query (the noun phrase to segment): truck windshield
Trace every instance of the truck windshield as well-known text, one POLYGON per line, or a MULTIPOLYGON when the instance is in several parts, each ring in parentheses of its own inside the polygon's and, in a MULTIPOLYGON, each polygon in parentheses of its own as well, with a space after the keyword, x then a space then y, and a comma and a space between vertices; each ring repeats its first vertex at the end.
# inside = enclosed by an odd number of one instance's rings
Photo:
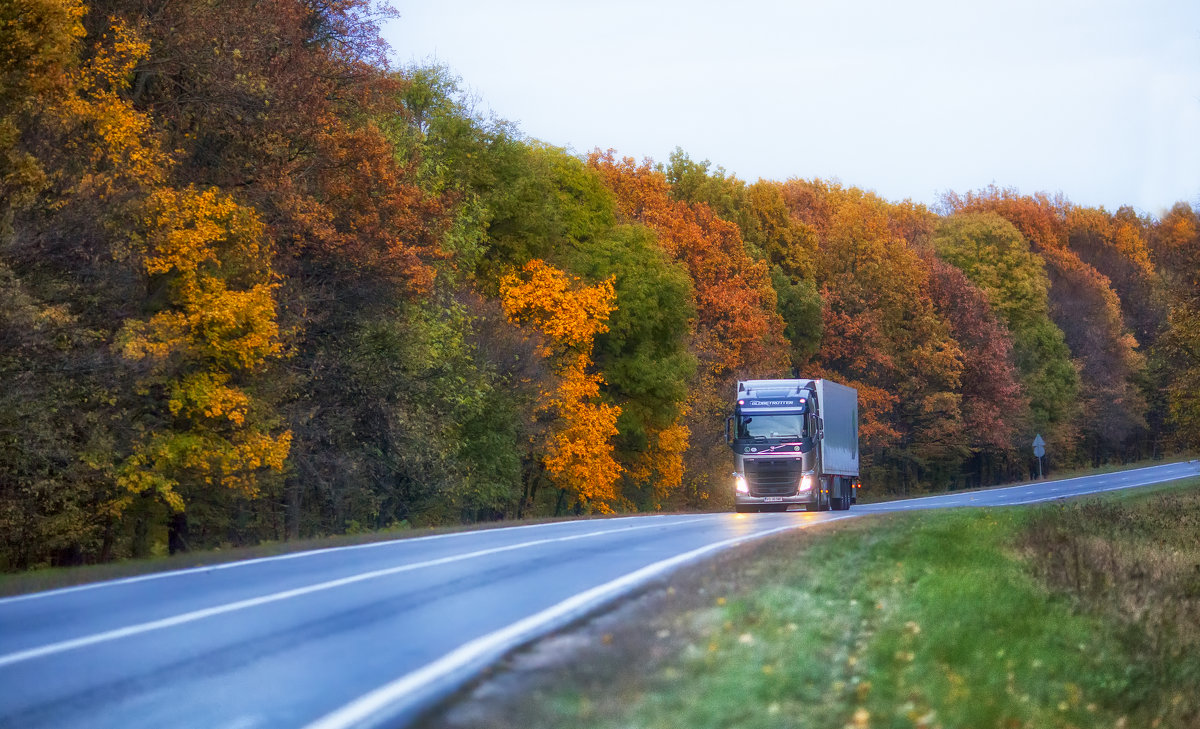
POLYGON ((739 419, 738 430, 738 438, 800 438, 803 433, 803 415, 799 414, 789 415, 765 415, 743 416, 739 419))

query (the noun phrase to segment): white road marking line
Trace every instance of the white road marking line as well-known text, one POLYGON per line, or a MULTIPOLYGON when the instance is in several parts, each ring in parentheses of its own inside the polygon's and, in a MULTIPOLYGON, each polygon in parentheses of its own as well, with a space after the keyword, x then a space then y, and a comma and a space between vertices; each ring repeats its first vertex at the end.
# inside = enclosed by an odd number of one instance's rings
MULTIPOLYGON (((1140 474, 1150 471, 1156 471, 1181 467, 1185 468, 1177 474, 1153 481, 1140 482, 1136 485, 1145 485, 1197 475, 1198 471, 1193 467, 1196 463, 1184 463, 1180 462, 1146 467, 1108 474, 1093 474, 1045 482, 1040 484, 1019 484, 1014 486, 989 488, 957 494, 940 494, 906 500, 916 504, 949 499, 955 496, 971 494, 984 497, 992 495, 1011 495, 1023 489, 1037 492, 1050 485, 1062 485, 1080 481, 1111 478, 1118 475, 1122 478, 1141 478, 1140 474)), ((1108 489, 1096 490, 1097 494, 1108 489)))
MULTIPOLYGON (((561 521, 536 524, 519 525, 424 536, 400 538, 362 544, 320 548, 291 553, 181 569, 53 589, 21 595, 0 598, 0 605, 83 591, 112 587, 193 574, 237 568, 271 562, 289 560, 344 551, 371 549, 413 543, 490 534, 509 531, 540 528, 579 523, 579 521, 561 521)), ((607 523, 632 519, 659 519, 680 518, 679 515, 637 515, 603 520, 607 523)))
POLYGON ((1168 476, 1150 481, 1142 481, 1132 484, 1124 484, 1098 489, 1094 489, 1082 492, 1055 495, 1026 501, 1018 502, 1012 505, 1023 505, 1034 504, 1054 500, 1063 499, 1075 496, 1091 495, 1095 494, 1140 487, 1190 477, 1195 474, 1184 474, 1168 476))
POLYGON ((267 725, 262 716, 241 716, 234 718, 231 722, 222 725, 217 729, 253 729, 267 725))
MULTIPOLYGON (((431 560, 372 571, 302 587, 193 611, 170 617, 41 646, 0 656, 0 668, 29 660, 201 620, 207 618, 370 580, 402 573, 536 546, 660 527, 665 525, 654 523, 590 532, 582 534, 536 540, 455 555, 431 560)), ((700 517, 682 523, 704 519, 700 517)))
POLYGON ((640 584, 681 565, 711 552, 787 530, 808 527, 854 516, 844 515, 817 521, 806 521, 717 542, 650 565, 609 582, 573 596, 553 606, 499 630, 466 643, 443 657, 370 692, 310 724, 304 729, 342 729, 356 726, 387 710, 396 711, 404 707, 395 705, 403 699, 418 700, 416 693, 473 665, 494 659, 539 634, 548 625, 560 624, 571 618, 577 617, 640 584))

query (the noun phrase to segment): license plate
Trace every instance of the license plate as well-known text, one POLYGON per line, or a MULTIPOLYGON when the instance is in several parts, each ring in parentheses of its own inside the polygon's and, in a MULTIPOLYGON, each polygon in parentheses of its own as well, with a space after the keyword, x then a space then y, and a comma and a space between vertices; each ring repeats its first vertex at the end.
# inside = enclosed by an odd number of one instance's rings
POLYGON ((784 497, 764 497, 763 501, 767 503, 778 502, 782 502, 784 497))

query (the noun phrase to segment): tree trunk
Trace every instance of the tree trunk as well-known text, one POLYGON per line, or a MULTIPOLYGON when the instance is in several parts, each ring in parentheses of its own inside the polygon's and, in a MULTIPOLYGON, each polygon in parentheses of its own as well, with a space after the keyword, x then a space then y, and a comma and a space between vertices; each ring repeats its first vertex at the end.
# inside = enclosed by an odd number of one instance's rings
POLYGON ((300 535, 301 494, 299 484, 296 479, 288 479, 285 489, 286 493, 285 529, 286 539, 291 540, 298 540, 300 535))
POLYGON ((182 512, 178 512, 173 514, 169 517, 168 524, 168 548, 169 554, 175 554, 190 551, 188 543, 188 522, 186 513, 182 512))

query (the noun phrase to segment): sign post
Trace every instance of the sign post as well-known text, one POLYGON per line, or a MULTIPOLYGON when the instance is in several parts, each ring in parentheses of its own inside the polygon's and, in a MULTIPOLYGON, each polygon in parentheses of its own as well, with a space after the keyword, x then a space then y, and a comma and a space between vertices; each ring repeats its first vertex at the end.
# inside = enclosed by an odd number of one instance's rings
POLYGON ((1045 442, 1039 432, 1036 436, 1032 444, 1034 453, 1038 460, 1038 479, 1043 479, 1042 458, 1045 454, 1045 442))

